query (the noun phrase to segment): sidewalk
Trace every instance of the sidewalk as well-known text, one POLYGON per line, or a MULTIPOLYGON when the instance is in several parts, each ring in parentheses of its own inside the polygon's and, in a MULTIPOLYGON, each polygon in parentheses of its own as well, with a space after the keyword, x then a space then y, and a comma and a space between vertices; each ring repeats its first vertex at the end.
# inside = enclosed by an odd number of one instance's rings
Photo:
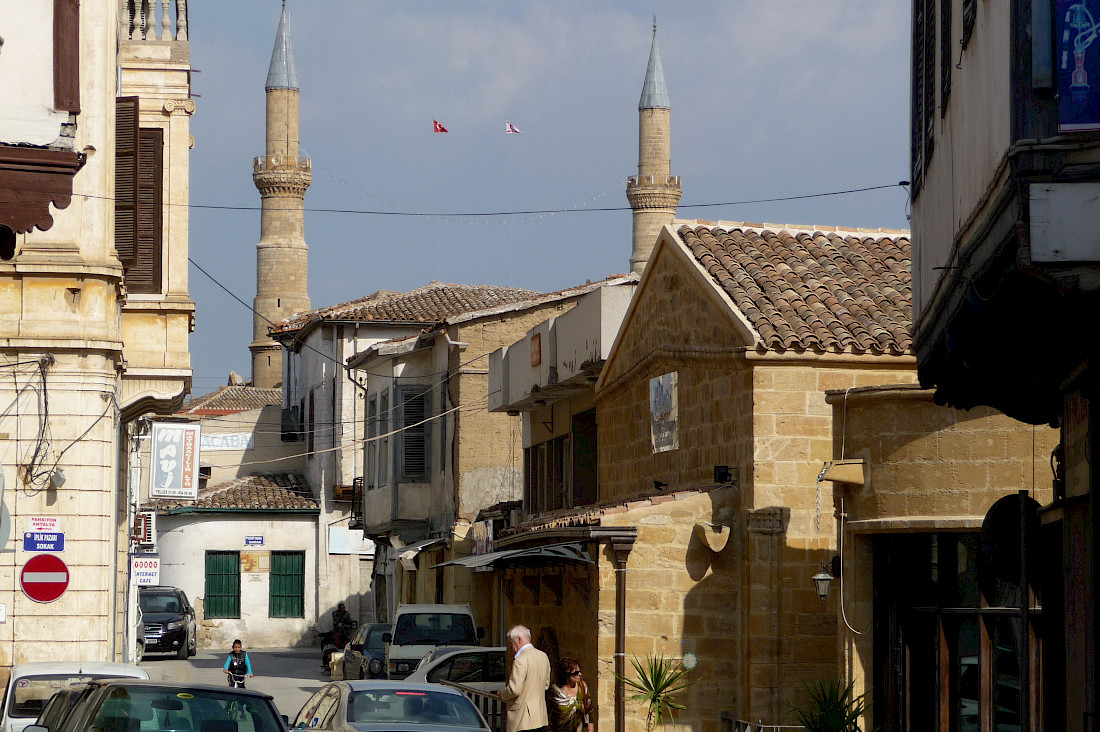
MULTIPOLYGON (((247 680, 247 687, 271 694, 280 712, 292 719, 309 697, 330 679, 322 673, 320 646, 288 649, 248 651, 255 677, 247 680)), ((151 679, 220 685, 227 684, 222 670, 228 651, 214 653, 201 650, 196 656, 185 661, 177 660, 173 656, 151 655, 143 660, 141 666, 149 675, 151 679)))

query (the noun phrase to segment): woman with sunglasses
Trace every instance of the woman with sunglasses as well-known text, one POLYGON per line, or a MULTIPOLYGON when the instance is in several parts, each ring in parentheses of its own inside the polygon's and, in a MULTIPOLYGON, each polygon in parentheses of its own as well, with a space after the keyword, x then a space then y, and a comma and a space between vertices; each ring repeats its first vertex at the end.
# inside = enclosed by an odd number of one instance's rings
POLYGON ((562 658, 557 666, 555 683, 548 690, 550 732, 593 732, 593 724, 595 707, 583 678, 578 660, 574 658, 562 658))

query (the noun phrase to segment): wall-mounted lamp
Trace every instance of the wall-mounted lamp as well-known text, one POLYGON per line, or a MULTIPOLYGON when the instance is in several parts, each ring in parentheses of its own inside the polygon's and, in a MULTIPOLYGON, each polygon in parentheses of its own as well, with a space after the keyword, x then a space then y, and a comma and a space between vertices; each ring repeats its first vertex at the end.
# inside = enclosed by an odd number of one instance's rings
POLYGON ((659 480, 654 480, 653 483, 654 490, 659 491, 663 490, 668 484, 659 480))
POLYGON ((811 578, 818 594, 823 603, 828 594, 832 578, 833 578, 827 567, 823 565, 818 573, 811 578))

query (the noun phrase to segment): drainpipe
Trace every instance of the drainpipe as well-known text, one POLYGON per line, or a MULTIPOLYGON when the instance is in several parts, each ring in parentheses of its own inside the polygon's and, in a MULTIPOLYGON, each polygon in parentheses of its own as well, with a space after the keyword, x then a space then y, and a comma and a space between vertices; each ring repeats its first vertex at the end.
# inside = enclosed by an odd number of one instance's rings
POLYGON ((612 540, 609 544, 615 559, 616 595, 615 643, 615 732, 625 732, 625 687, 624 678, 626 670, 625 664, 626 612, 626 563, 635 541, 634 537, 623 537, 612 540))

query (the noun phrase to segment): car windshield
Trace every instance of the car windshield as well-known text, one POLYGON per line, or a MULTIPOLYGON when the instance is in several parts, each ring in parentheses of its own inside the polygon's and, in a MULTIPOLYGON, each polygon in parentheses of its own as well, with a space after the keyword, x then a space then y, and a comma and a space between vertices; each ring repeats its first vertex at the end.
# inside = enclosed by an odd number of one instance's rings
POLYGON ((168 592, 159 593, 153 592, 141 592, 139 595, 139 603, 142 613, 177 613, 181 611, 180 601, 176 594, 168 592))
POLYGON ((376 724, 441 725, 484 729, 484 725, 476 710, 467 698, 459 694, 441 692, 388 689, 352 691, 348 702, 348 722, 354 724, 376 724))
POLYGON ((113 676, 109 674, 100 675, 53 674, 49 675, 20 676, 11 686, 12 692, 7 704, 9 717, 36 719, 45 707, 47 701, 58 691, 72 684, 85 683, 94 678, 104 678, 113 676))
POLYGON ((432 612, 433 613, 410 613, 399 616, 396 625, 392 642, 397 645, 440 645, 445 644, 468 645, 478 645, 478 640, 470 615, 432 612))
POLYGON ((366 640, 365 649, 369 651, 383 653, 385 652, 385 643, 383 639, 384 634, 388 631, 388 627, 374 629, 369 631, 366 640))
POLYGON ((273 708, 266 698, 257 696, 183 687, 119 687, 111 689, 88 729, 89 732, 145 732, 155 730, 159 732, 185 730, 189 732, 283 732, 283 727, 273 708))

